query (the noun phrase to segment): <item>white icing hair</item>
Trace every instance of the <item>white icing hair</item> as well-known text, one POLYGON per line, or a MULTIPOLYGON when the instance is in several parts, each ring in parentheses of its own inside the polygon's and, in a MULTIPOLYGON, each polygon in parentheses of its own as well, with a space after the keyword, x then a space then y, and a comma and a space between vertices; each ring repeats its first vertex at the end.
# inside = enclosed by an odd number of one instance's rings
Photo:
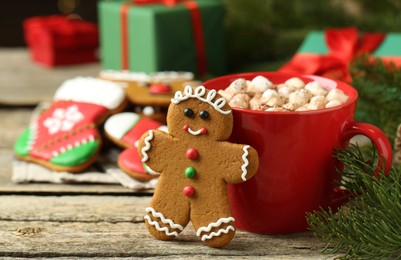
POLYGON ((227 110, 222 110, 222 109, 225 105, 228 102, 223 97, 216 99, 218 100, 213 101, 217 94, 216 90, 211 90, 207 93, 206 97, 202 97, 204 96, 206 92, 206 88, 203 86, 199 86, 194 89, 190 86, 188 85, 184 88, 184 92, 178 91, 176 92, 174 96, 171 100, 172 103, 177 104, 181 102, 190 98, 196 98, 201 101, 209 104, 216 110, 221 113, 226 115, 230 113, 231 113, 231 109, 227 110))

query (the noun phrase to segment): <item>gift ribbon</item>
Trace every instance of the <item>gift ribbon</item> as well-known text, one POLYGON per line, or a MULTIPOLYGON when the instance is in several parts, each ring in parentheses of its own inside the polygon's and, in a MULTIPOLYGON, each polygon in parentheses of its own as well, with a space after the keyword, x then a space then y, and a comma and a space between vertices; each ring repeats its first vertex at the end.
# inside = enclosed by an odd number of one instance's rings
POLYGON ((206 57, 202 24, 201 16, 198 5, 195 1, 165 0, 132 0, 134 1, 123 4, 120 11, 121 35, 121 64, 122 70, 129 70, 129 49, 128 34, 129 30, 128 15, 129 10, 132 4, 138 5, 159 4, 163 4, 167 6, 173 6, 177 4, 181 3, 190 11, 191 21, 193 31, 193 35, 195 43, 198 70, 200 77, 205 76, 206 72, 206 57))
POLYGON ((357 54, 373 52, 381 43, 385 39, 385 34, 381 33, 364 33, 360 38, 357 28, 345 28, 341 29, 329 29, 325 31, 325 38, 326 44, 329 50, 328 54, 324 55, 309 53, 296 53, 290 62, 281 67, 278 71, 289 73, 296 73, 316 75, 321 75, 341 79, 347 82, 351 82, 351 78, 348 67, 350 62, 357 54))
POLYGON ((163 4, 167 6, 173 6, 179 3, 181 1, 179 0, 133 0, 132 2, 137 5, 157 4, 163 4))

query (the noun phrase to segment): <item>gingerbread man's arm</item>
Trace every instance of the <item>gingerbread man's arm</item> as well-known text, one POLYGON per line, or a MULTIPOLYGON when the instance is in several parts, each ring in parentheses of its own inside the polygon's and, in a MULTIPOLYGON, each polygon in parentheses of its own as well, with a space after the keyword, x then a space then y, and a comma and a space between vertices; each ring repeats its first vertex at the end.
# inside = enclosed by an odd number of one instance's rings
POLYGON ((175 139, 166 133, 162 131, 156 130, 150 130, 143 134, 138 143, 138 152, 142 161, 147 167, 145 167, 147 171, 151 174, 158 174, 162 173, 168 163, 172 161, 171 147, 174 145, 175 139))
POLYGON ((249 145, 243 145, 237 144, 227 143, 228 149, 226 154, 230 154, 233 158, 229 158, 230 162, 229 164, 230 166, 224 173, 223 179, 228 183, 238 183, 245 182, 256 174, 258 167, 259 163, 259 159, 257 151, 249 145))

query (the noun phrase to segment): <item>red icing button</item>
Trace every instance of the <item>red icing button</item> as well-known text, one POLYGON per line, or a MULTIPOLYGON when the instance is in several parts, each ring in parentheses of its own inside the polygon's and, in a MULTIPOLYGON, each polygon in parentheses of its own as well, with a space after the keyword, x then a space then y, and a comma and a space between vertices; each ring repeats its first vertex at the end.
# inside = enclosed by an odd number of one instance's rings
POLYGON ((184 131, 188 131, 189 127, 188 125, 184 125, 183 128, 184 131))
POLYGON ((183 190, 184 195, 187 197, 192 197, 195 193, 195 189, 191 186, 185 186, 183 190))
POLYGON ((202 128, 201 130, 201 134, 205 135, 206 133, 207 135, 207 129, 206 128, 202 128))
POLYGON ((191 160, 195 160, 198 156, 198 153, 196 149, 194 148, 189 148, 186 152, 186 157, 191 160))
POLYGON ((171 92, 171 87, 169 85, 161 83, 156 83, 158 84, 152 84, 149 88, 149 93, 154 94, 166 94, 171 92))

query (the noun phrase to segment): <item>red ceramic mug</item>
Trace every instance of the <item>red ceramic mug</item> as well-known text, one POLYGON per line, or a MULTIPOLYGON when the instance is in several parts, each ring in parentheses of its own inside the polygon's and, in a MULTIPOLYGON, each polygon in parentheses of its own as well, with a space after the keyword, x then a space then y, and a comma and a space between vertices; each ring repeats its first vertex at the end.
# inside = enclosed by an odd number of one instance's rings
POLYGON ((275 84, 282 83, 292 77, 299 77, 305 82, 316 80, 328 89, 335 88, 341 89, 350 98, 346 103, 336 107, 312 111, 294 112, 272 112, 256 111, 233 108, 234 124, 231 141, 237 143, 245 143, 254 147, 258 151, 260 163, 258 173, 247 182, 228 186, 230 202, 237 227, 243 230, 259 233, 279 234, 306 231, 308 227, 305 213, 323 208, 332 207, 338 207, 343 194, 336 189, 334 180, 339 178, 336 168, 337 162, 333 156, 333 151, 337 148, 346 146, 350 138, 358 134, 365 135, 371 139, 385 163, 385 171, 389 171, 392 161, 392 151, 390 143, 384 133, 375 126, 365 123, 355 122, 354 117, 358 95, 356 90, 345 83, 315 76, 302 76, 272 72, 256 72, 252 73, 235 74, 212 79, 204 83, 205 87, 218 90, 226 88, 233 81, 238 78, 252 79, 258 75, 264 76, 275 84))

